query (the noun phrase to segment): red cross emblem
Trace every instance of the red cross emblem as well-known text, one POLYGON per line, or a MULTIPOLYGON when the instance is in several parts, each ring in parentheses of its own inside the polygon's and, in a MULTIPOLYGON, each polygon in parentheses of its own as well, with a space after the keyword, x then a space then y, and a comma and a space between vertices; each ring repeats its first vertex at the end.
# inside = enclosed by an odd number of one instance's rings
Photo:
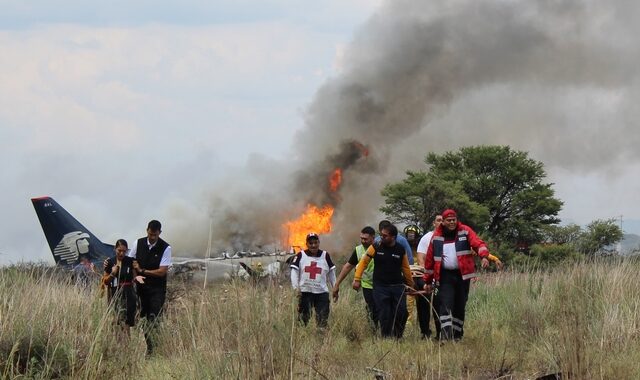
POLYGON ((317 263, 314 261, 308 266, 304 267, 304 272, 305 272, 309 273, 310 279, 316 279, 316 275, 320 274, 322 272, 322 268, 317 267, 317 263))

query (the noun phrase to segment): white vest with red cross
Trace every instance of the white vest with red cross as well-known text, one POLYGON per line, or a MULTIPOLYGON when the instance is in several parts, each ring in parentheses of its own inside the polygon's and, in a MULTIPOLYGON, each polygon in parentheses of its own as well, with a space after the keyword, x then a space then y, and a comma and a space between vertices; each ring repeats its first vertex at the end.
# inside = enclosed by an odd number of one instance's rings
POLYGON ((302 249, 298 267, 299 273, 299 288, 301 292, 315 293, 316 294, 325 293, 329 292, 327 281, 328 274, 330 269, 326 257, 326 251, 321 251, 321 254, 317 257, 308 256, 302 249))

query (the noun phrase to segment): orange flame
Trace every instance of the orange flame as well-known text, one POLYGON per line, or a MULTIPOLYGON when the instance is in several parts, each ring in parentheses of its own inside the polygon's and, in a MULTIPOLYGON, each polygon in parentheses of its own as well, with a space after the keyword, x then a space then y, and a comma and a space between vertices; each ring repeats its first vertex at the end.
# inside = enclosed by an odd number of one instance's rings
POLYGON ((306 235, 311 232, 322 234, 331 232, 331 219, 335 209, 330 205, 326 205, 321 208, 308 204, 305 212, 296 220, 285 223, 285 226, 288 231, 288 246, 301 248, 306 247, 306 235))
POLYGON ((329 186, 331 191, 333 192, 337 191, 337 190, 341 183, 342 179, 342 171, 340 168, 336 168, 329 178, 329 186))
POLYGON ((364 145, 358 142, 353 142, 354 146, 361 152, 362 156, 367 157, 368 157, 369 153, 369 149, 364 145))

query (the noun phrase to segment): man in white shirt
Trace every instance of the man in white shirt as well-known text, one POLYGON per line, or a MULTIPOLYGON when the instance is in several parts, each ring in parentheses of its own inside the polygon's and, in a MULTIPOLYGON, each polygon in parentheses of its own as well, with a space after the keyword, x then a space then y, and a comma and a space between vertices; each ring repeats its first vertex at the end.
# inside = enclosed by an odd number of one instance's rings
POLYGON ((144 276, 144 284, 138 284, 137 289, 140 300, 140 317, 147 319, 149 328, 145 329, 145 337, 147 344, 147 352, 152 354, 154 343, 154 331, 157 324, 157 319, 161 314, 165 300, 167 283, 167 273, 171 263, 171 246, 159 237, 161 232, 161 224, 158 220, 153 220, 148 223, 147 232, 147 236, 139 239, 129 252, 127 256, 134 258, 134 267, 139 275, 144 276))
MULTIPOLYGON (((439 339, 440 326, 439 319, 437 312, 437 296, 435 293, 430 302, 431 295, 426 294, 421 296, 416 296, 416 305, 417 315, 423 339, 431 336, 431 331, 429 327, 430 317, 430 310, 432 311, 436 334, 436 339, 439 339)), ((426 254, 435 230, 442 224, 443 220, 442 215, 436 215, 433 222, 433 229, 424 235, 420 240, 417 247, 417 254, 416 256, 419 267, 424 271, 424 265, 426 254)), ((415 289, 423 289, 424 282, 420 279, 415 289)))

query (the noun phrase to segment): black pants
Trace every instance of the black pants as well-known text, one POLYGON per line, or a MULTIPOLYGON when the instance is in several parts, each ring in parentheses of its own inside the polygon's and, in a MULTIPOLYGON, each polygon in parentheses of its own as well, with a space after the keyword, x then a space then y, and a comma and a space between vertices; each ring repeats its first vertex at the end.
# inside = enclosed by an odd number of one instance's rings
POLYGON ((470 280, 463 280, 459 270, 451 270, 441 269, 440 282, 438 290, 439 310, 441 329, 441 339, 446 340, 458 340, 463 337, 464 331, 465 310, 470 287, 470 280))
POLYGON ((302 292, 299 297, 298 314, 298 318, 306 326, 310 319, 312 306, 315 311, 316 320, 318 327, 326 327, 327 325, 330 309, 329 293, 322 293, 318 294, 307 292, 302 292))
POLYGON ((385 286, 374 284, 374 288, 373 292, 380 325, 381 333, 382 337, 394 337, 398 339, 402 337, 408 316, 406 301, 406 297, 404 293, 405 285, 395 285, 385 286))
MULTIPOLYGON (((440 337, 440 324, 437 306, 437 296, 434 295, 433 300, 433 307, 431 304, 431 295, 427 294, 422 295, 416 295, 416 307, 420 330, 423 337, 430 337, 432 333, 429 326, 431 313, 432 313, 435 326, 436 336, 440 337)), ((420 278, 414 278, 415 288, 418 289, 423 289, 424 281, 420 278)))
POLYGON ((366 303, 367 310, 373 329, 376 330, 379 322, 376 308, 375 301, 373 294, 373 289, 362 288, 363 292, 363 296, 366 303))
POLYGON ((147 318, 147 327, 144 329, 145 339, 147 343, 147 352, 150 353, 153 351, 155 337, 158 320, 162 312, 166 294, 166 287, 147 286, 149 285, 138 286, 138 295, 140 299, 140 308, 141 306, 140 318, 147 318))
POLYGON ((128 284, 120 287, 110 287, 108 297, 109 302, 112 302, 118 316, 118 320, 125 323, 129 326, 135 326, 135 315, 137 304, 137 299, 132 285, 128 284))

